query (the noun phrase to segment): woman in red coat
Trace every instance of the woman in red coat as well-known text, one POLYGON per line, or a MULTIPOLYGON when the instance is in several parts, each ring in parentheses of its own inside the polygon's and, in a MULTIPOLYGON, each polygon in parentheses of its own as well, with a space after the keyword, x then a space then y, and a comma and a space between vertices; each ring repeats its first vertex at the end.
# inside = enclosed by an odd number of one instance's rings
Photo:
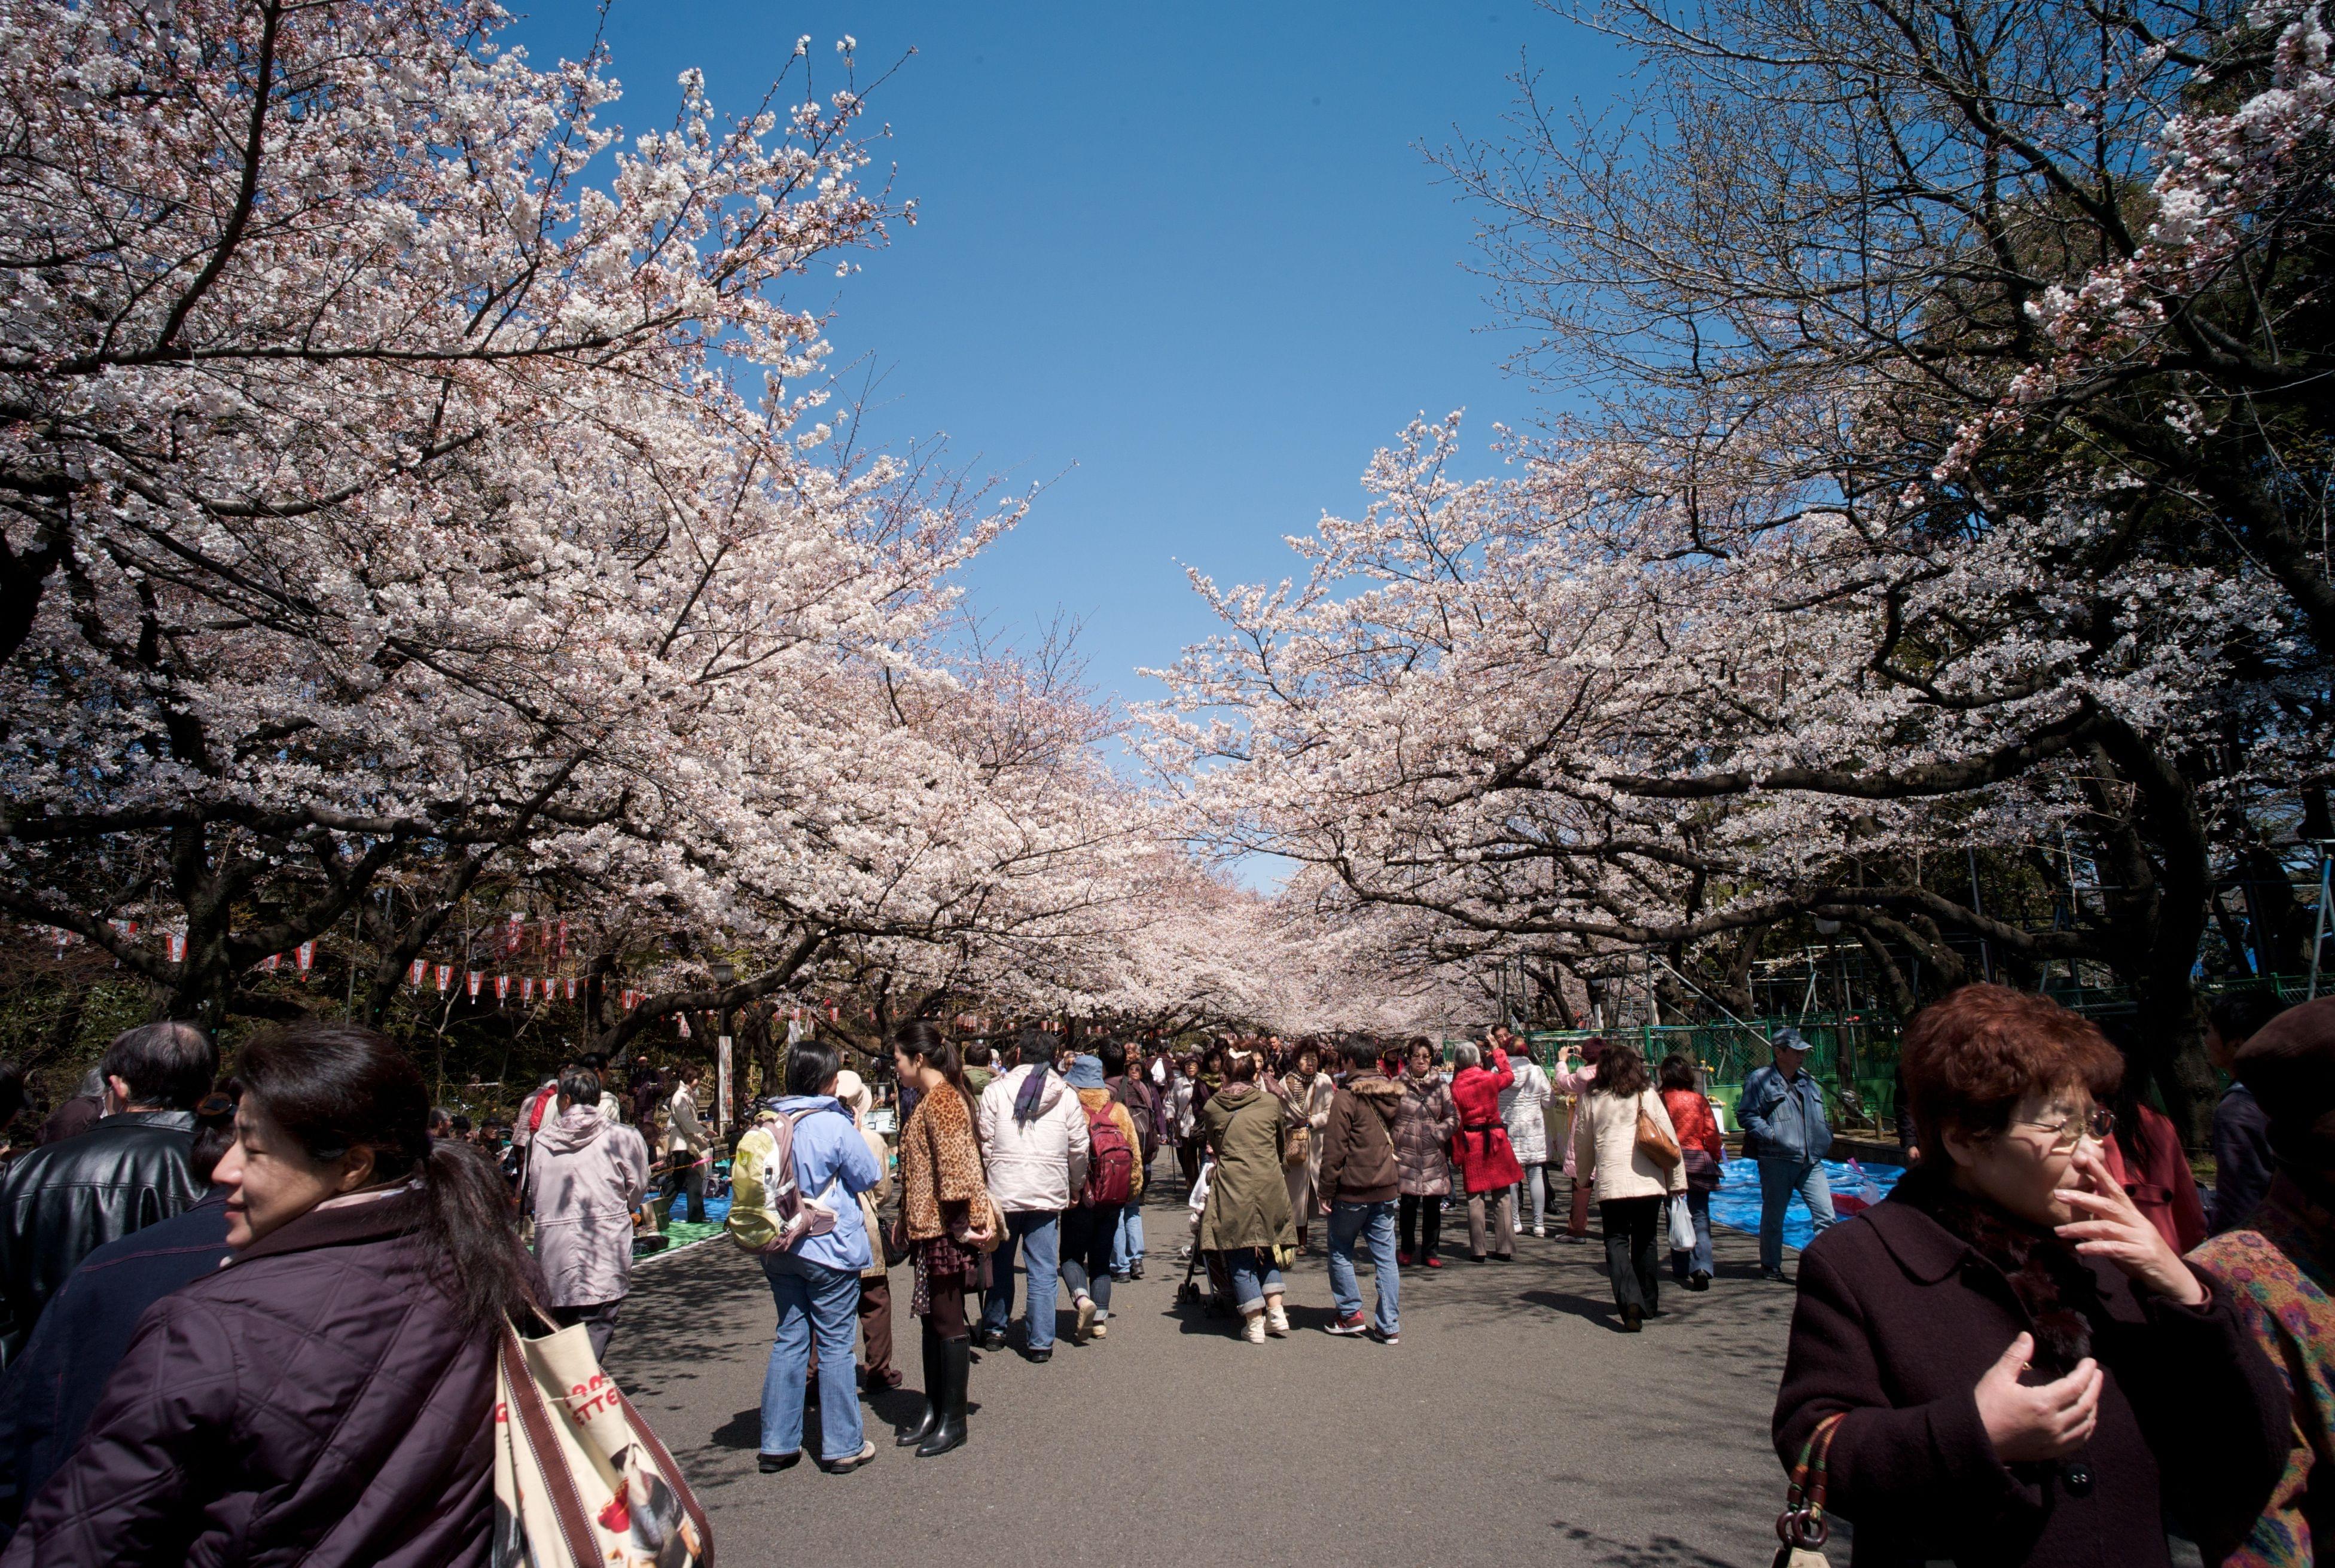
POLYGON ((1687 1181, 1686 1197, 1693 1224, 1695 1245, 1688 1251, 1671 1253, 1674 1275, 1688 1290, 1699 1292, 1709 1289, 1714 1268, 1710 1215, 1710 1195, 1720 1183, 1725 1155, 1722 1136, 1706 1095, 1700 1086, 1697 1067, 1688 1056, 1674 1053, 1664 1059, 1660 1070, 1661 1095, 1681 1146, 1687 1181))
POLYGON ((1457 1070, 1449 1090, 1458 1113, 1459 1127, 1453 1136, 1453 1157, 1461 1169, 1468 1199, 1468 1223, 1471 1262, 1486 1262, 1487 1223, 1493 1249, 1488 1255, 1503 1262, 1512 1261, 1514 1241, 1509 1212, 1510 1187, 1523 1179, 1523 1170, 1514 1153, 1498 1105, 1498 1094, 1516 1081, 1505 1052, 1494 1046, 1492 1069, 1482 1066, 1482 1048, 1467 1041, 1455 1050, 1457 1070))

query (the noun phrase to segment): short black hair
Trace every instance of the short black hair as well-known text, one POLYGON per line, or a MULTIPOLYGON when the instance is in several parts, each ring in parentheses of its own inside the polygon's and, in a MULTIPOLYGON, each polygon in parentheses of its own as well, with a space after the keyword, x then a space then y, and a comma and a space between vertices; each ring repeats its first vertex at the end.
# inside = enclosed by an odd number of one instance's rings
POLYGON ((1052 1037, 1042 1031, 1025 1028, 1015 1036, 1014 1046, 1018 1064, 1051 1063, 1056 1054, 1052 1037))
POLYGON ((141 1026, 117 1036, 107 1048, 99 1068, 103 1078, 121 1078, 128 1087, 131 1104, 190 1111, 209 1092, 218 1075, 218 1052, 208 1033, 195 1024, 168 1021, 141 1026))
POLYGON ((787 1092, 791 1095, 814 1096, 823 1093, 827 1085, 839 1074, 841 1064, 840 1053, 833 1046, 814 1039, 808 1039, 797 1042, 789 1055, 785 1074, 787 1092))
POLYGON ((601 1080, 598 1073, 587 1067, 569 1066, 559 1074, 557 1091, 573 1105, 597 1105, 601 1095, 601 1080))
POLYGON ((1342 1052, 1347 1063, 1356 1070, 1374 1070, 1380 1064, 1380 1047, 1375 1040, 1366 1036, 1358 1035, 1348 1038, 1343 1043, 1342 1052))
POLYGON ((985 1040, 976 1040, 964 1046, 962 1053, 964 1063, 972 1066, 986 1066, 991 1063, 993 1056, 992 1048, 985 1040))
POLYGON ((2214 1000, 2208 1011, 2208 1021, 2225 1044, 2233 1048, 2244 1042, 2286 1009, 2284 1003, 2270 990, 2252 990, 2230 992, 2214 1000))
POLYGON ((1096 1053, 1106 1077, 1123 1075, 1127 1069, 1128 1048, 1117 1040, 1106 1040, 1098 1047, 1096 1053))

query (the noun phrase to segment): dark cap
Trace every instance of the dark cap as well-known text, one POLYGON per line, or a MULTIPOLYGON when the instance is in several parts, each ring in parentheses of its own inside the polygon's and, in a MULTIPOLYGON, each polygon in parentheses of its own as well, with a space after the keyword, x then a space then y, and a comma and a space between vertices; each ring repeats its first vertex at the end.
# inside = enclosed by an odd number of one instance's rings
POLYGON ((2335 996, 2314 1000, 2285 1011, 2253 1033, 2237 1051, 2234 1075, 2254 1096, 2269 1119, 2271 1141, 2280 1157, 2311 1173, 2335 1173, 2335 996))

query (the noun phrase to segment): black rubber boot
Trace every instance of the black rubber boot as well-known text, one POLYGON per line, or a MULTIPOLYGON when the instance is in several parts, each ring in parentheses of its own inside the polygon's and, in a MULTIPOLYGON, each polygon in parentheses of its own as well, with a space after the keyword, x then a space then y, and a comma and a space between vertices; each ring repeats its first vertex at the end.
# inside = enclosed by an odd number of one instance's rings
POLYGON ((967 1409, 971 1347, 968 1339, 942 1341, 945 1400, 939 1423, 916 1450, 918 1457, 936 1457, 965 1444, 967 1437, 967 1409))
POLYGON ((938 1424, 945 1401, 944 1398, 945 1371, 939 1337, 927 1322, 922 1335, 922 1361, 925 1406, 921 1418, 916 1422, 895 1428, 896 1447, 918 1446, 930 1437, 938 1424))

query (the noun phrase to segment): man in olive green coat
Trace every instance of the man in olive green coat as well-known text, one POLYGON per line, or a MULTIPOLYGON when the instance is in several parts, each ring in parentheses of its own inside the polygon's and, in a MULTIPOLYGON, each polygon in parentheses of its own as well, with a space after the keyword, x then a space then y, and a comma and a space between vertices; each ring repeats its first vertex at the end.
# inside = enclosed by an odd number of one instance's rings
POLYGON ((1221 1251, 1243 1320, 1243 1337, 1251 1344, 1286 1335, 1289 1324, 1284 1306, 1284 1288, 1274 1249, 1295 1244, 1295 1231, 1283 1165, 1286 1138, 1281 1099, 1257 1087, 1261 1058, 1242 1051, 1228 1058, 1226 1087, 1208 1100, 1201 1114, 1203 1137, 1216 1161, 1197 1244, 1202 1251, 1221 1251))

